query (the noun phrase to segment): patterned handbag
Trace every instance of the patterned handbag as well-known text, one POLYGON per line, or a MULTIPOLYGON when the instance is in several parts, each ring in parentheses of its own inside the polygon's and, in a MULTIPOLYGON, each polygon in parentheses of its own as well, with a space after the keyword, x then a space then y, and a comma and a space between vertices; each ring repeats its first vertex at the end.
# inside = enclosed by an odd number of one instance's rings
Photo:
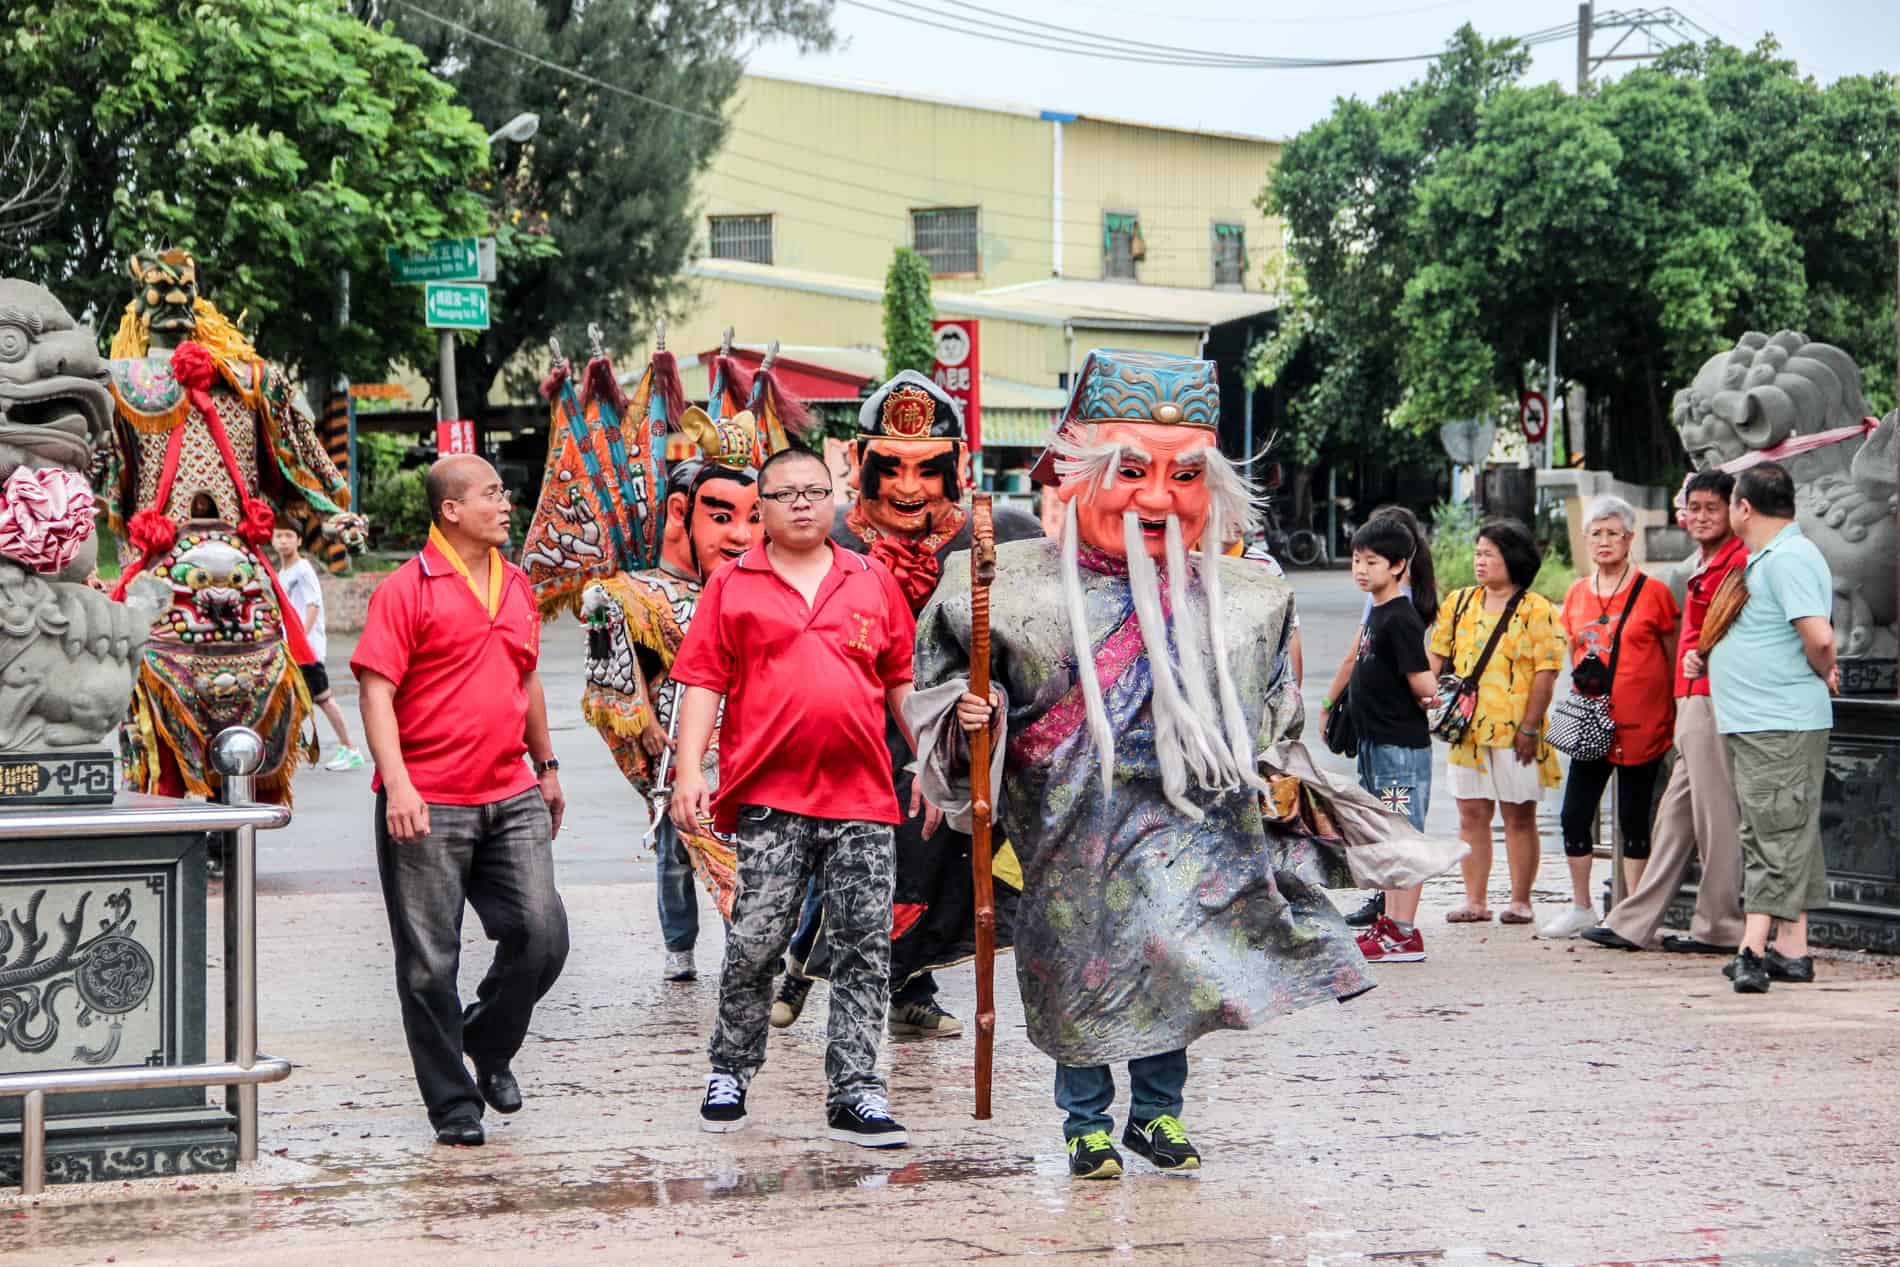
POLYGON ((1611 692, 1623 634, 1648 577, 1639 571, 1614 636, 1607 670, 1591 650, 1573 671, 1573 690, 1551 713, 1545 739, 1552 747, 1578 760, 1600 760, 1610 752, 1615 736, 1611 692))
MULTIPOLYGON (((1436 708, 1428 712, 1428 723, 1431 733, 1455 747, 1461 743, 1469 731, 1475 716, 1479 685, 1489 661, 1511 620, 1524 592, 1519 588, 1509 599, 1479 657, 1468 674, 1445 673, 1439 678, 1436 708)), ((1453 651, 1455 658, 1457 629, 1476 589, 1461 600, 1452 620, 1453 651)))

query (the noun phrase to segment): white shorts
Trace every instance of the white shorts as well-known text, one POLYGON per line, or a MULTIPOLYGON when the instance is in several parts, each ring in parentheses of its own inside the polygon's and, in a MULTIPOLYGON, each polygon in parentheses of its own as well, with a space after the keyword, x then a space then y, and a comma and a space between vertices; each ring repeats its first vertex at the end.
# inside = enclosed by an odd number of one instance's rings
POLYGON ((1454 799, 1493 801, 1506 804, 1535 803, 1541 799, 1542 789, 1539 767, 1536 763, 1521 764, 1510 747, 1486 750, 1487 769, 1482 771, 1458 764, 1448 762, 1449 788, 1454 799))

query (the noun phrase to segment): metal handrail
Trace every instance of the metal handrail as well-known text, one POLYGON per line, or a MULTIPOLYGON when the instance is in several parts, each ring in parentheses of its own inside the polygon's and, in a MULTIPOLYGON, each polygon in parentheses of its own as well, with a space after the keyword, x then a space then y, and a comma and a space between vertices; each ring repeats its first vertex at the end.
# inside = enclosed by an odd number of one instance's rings
MULTIPOLYGON (((238 1161, 253 1162, 257 1154, 257 1085, 287 1079, 292 1068, 288 1060, 258 1055, 256 991, 256 830, 284 826, 291 818, 287 807, 254 804, 255 776, 264 758, 264 741, 253 731, 242 726, 226 728, 212 743, 211 760, 223 777, 219 804, 202 806, 189 822, 192 829, 230 832, 224 903, 225 948, 226 1056, 225 1062, 151 1068, 56 1070, 0 1075, 0 1097, 21 1097, 21 1190, 24 1195, 40 1195, 45 1184, 46 1102, 49 1095, 224 1085, 226 1107, 238 1120, 238 1161)), ((9 812, 2 821, 8 834, 71 838, 109 830, 118 835, 145 830, 177 830, 181 824, 173 801, 131 793, 112 806, 9 812)))

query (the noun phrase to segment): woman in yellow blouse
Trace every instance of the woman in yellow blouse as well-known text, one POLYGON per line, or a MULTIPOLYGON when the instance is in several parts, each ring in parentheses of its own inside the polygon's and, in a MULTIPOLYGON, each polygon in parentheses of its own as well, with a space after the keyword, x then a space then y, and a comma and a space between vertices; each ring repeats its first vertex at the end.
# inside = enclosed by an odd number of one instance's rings
POLYGON ((1542 739, 1543 724, 1565 656, 1565 640, 1556 606, 1529 589, 1541 565, 1537 549, 1524 525, 1503 518, 1480 526, 1474 554, 1476 584, 1445 596, 1428 646, 1434 672, 1471 673, 1503 612, 1516 600, 1510 621, 1481 677, 1472 725, 1463 741, 1449 751, 1449 787, 1458 805, 1461 837, 1471 850, 1462 863, 1467 902, 1447 914, 1448 922, 1481 922, 1492 918, 1486 899, 1492 860, 1491 828, 1494 804, 1503 817, 1512 898, 1499 917, 1503 923, 1530 924, 1533 917, 1530 894, 1540 858, 1535 814, 1542 787, 1557 787, 1562 779, 1554 751, 1542 739))

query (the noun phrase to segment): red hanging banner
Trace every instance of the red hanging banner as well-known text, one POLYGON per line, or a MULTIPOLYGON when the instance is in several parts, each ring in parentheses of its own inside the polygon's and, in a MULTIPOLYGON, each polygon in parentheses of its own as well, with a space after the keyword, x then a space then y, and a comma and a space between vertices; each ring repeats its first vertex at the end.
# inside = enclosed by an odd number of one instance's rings
POLYGON ((438 456, 475 452, 474 433, 472 419, 448 419, 438 421, 436 433, 438 456))
POLYGON ((980 415, 980 386, 979 321, 973 318, 933 320, 936 350, 932 379, 944 392, 958 402, 962 410, 968 446, 972 452, 981 450, 980 415))

